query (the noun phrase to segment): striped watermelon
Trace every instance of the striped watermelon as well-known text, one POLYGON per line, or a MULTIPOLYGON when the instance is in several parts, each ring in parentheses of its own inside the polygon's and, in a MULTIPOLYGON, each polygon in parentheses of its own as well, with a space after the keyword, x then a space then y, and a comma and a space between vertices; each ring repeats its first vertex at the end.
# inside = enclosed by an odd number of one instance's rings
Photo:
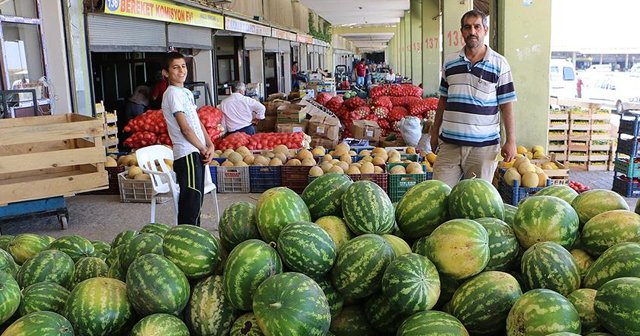
POLYGON ((520 247, 517 239, 511 227, 501 220, 494 218, 479 218, 474 220, 482 225, 487 231, 489 238, 490 259, 485 269, 487 271, 507 271, 517 261, 520 251, 520 247))
POLYGON ((95 252, 95 248, 91 242, 87 239, 83 237, 76 235, 66 236, 58 238, 49 245, 48 249, 58 250, 65 253, 71 257, 75 263, 80 259, 84 257, 88 257, 93 256, 95 252))
POLYGON ((133 316, 133 309, 127 297, 127 287, 124 282, 114 279, 97 277, 83 281, 72 290, 66 303, 63 315, 70 321, 74 329, 80 335, 87 335, 102 336, 117 335, 125 332, 130 326, 133 316))
POLYGON ((18 284, 11 275, 5 272, 0 271, 0 324, 1 324, 8 320, 18 309, 21 302, 21 295, 20 288, 18 284))
POLYGON ((259 285, 255 293, 253 304, 253 310, 261 330, 267 335, 300 335, 317 336, 324 335, 328 332, 331 320, 329 305, 323 291, 317 283, 306 275, 299 273, 292 272, 275 275, 267 279, 259 285))
POLYGON ((96 257, 84 257, 77 261, 75 265, 75 268, 71 283, 70 289, 74 287, 79 283, 87 279, 95 277, 106 277, 109 269, 105 262, 101 259, 96 257))
POLYGON ((536 192, 536 196, 554 196, 564 200, 565 201, 570 204, 572 203, 574 199, 578 196, 578 193, 567 185, 550 185, 536 192))
POLYGON ((429 180, 420 183, 409 189, 401 199, 397 205, 395 213, 395 217, 400 230, 410 238, 418 238, 429 234, 438 226, 448 219, 448 204, 451 188, 443 182, 436 180, 429 180))
MULTIPOLYGON (((48 311, 41 311, 31 313, 22 317, 10 325, 2 334, 4 336, 74 336, 74 330, 70 322, 63 316, 57 313, 48 311)), ((78 331, 78 334, 82 335, 82 331, 78 331)))
POLYGON ((342 214, 341 207, 342 196, 353 182, 348 175, 343 174, 329 173, 318 177, 311 182, 304 190, 301 196, 308 208, 314 221, 321 217, 330 215, 339 216, 342 214))
POLYGON ((380 292, 369 297, 364 306, 364 313, 370 325, 376 333, 381 335, 394 334, 406 316, 401 314, 399 310, 392 305, 385 295, 380 292))
POLYGON ((158 313, 165 313, 177 315, 180 314, 188 302, 190 294, 190 288, 187 278, 174 263, 163 256, 151 253, 143 255, 135 259, 128 269, 126 275, 127 295, 136 312, 142 316, 158 313))
POLYGON ((580 336, 582 335, 570 332, 557 332, 559 333, 554 333, 546 335, 547 336, 580 336))
POLYGON ((585 224, 582 230, 581 239, 583 249, 591 255, 596 257, 602 254, 605 250, 614 245, 621 242, 640 242, 640 215, 627 210, 612 210, 594 216, 585 224))
POLYGON ((317 219, 315 222, 326 231, 334 242, 336 246, 336 250, 338 250, 348 241, 352 239, 353 235, 348 229, 346 224, 340 217, 334 216, 325 216, 317 219))
POLYGON ((419 311, 429 310, 437 303, 440 293, 440 281, 438 272, 434 264, 426 257, 414 253, 410 253, 399 256, 391 262, 385 271, 382 280, 382 292, 388 299, 393 306, 403 314, 409 315, 419 311))
POLYGON ((163 238, 167 231, 168 231, 172 228, 169 225, 160 223, 150 223, 145 225, 141 228, 139 232, 142 233, 152 233, 157 235, 163 238))
POLYGON ((155 234, 145 233, 138 234, 130 240, 122 244, 125 246, 120 253, 119 259, 122 270, 126 273, 131 263, 138 257, 143 255, 153 253, 151 254, 163 255, 163 239, 159 236, 155 234))
POLYGON ((282 262, 275 249, 262 241, 254 239, 250 239, 239 244, 232 250, 227 259, 225 266, 223 277, 223 286, 225 296, 234 308, 247 311, 251 310, 255 290, 265 279, 283 272, 282 262))
POLYGON ((444 223, 434 230, 432 234, 427 238, 426 245, 426 255, 436 266, 440 272, 451 276, 457 279, 464 279, 479 273, 486 267, 490 258, 489 237, 485 228, 477 222, 469 219, 454 219, 444 223))
POLYGON ((450 276, 442 273, 440 273, 441 293, 438 301, 436 307, 443 311, 450 313, 450 311, 445 310, 444 307, 447 303, 449 303, 458 288, 462 285, 463 281, 461 280, 457 280, 450 276))
POLYGON ((600 323, 596 315, 594 308, 594 303, 597 291, 593 289, 578 289, 567 296, 567 298, 573 305, 576 309, 580 317, 583 333, 593 331, 600 329, 600 323))
POLYGON ((607 250, 593 263, 584 276, 583 287, 588 288, 598 289, 605 283, 613 279, 624 277, 640 277, 640 243, 625 242, 613 246, 607 250))
POLYGON ((385 270, 389 264, 395 257, 392 247, 380 236, 372 234, 364 234, 353 239, 346 243, 340 250, 334 267, 331 274, 335 287, 346 299, 363 298, 373 294, 381 288, 381 281, 385 270))
POLYGON ((217 266, 219 249, 220 249, 218 240, 210 233, 207 230, 197 226, 189 225, 178 225, 166 232, 163 239, 162 248, 165 257, 175 264, 190 279, 199 279, 213 274, 217 266))
POLYGON ((119 261, 120 255, 124 249, 126 245, 119 245, 118 247, 114 247, 111 251, 107 256, 105 260, 105 263, 109 266, 111 266, 115 261, 119 261))
POLYGON ((139 232, 135 230, 126 230, 121 232, 114 238, 114 239, 112 243, 112 248, 114 248, 122 244, 126 244, 127 243, 132 239, 139 234, 139 232))
POLYGON ((126 279, 126 270, 124 270, 121 266, 119 259, 117 259, 109 268, 106 277, 116 279, 123 281, 127 280, 126 279))
POLYGON ((581 226, 587 223, 590 219, 598 214, 613 210, 629 210, 629 207, 624 198, 615 192, 609 190, 599 189, 595 189, 593 190, 589 190, 582 193, 575 198, 571 204, 578 214, 581 226))
POLYGON ((554 196, 533 196, 527 198, 521 202, 514 218, 513 229, 521 245, 526 249, 538 242, 551 241, 555 242, 566 248, 571 248, 577 238, 579 222, 577 213, 570 204, 554 196))
POLYGON ((11 276, 15 277, 17 274, 19 267, 15 262, 13 258, 9 253, 4 250, 0 250, 0 271, 6 272, 10 274, 11 276))
POLYGON ((382 235, 383 239, 392 247, 396 256, 398 257, 405 254, 412 253, 411 248, 406 241, 399 237, 391 234, 386 234, 382 235))
POLYGON ((624 277, 612 280, 604 284, 598 289, 594 302, 594 310, 599 320, 606 329, 617 335, 632 336, 636 336, 640 335, 640 278, 634 277, 624 277))
POLYGON ((512 226, 514 217, 517 210, 517 207, 510 204, 508 204, 504 203, 504 221, 507 225, 512 226))
POLYGON ((542 242, 534 245, 524 252, 521 263, 521 270, 530 289, 541 288, 551 289, 565 296, 580 288, 581 276, 577 265, 571 254, 564 248, 558 244, 553 242, 542 242))
POLYGON ((256 208, 257 227, 263 239, 268 242, 276 241, 281 230, 288 224, 301 221, 311 221, 311 216, 306 205, 300 196, 290 189, 283 187, 276 187, 267 190, 259 197, 256 208))
POLYGON ((94 247, 95 254, 100 253, 107 255, 111 252, 111 245, 103 241, 97 240, 92 240, 91 243, 94 247))
POLYGON ((609 333, 603 332, 594 332, 584 335, 587 336, 614 336, 614 335, 609 333))
POLYGON ((10 235, 0 235, 0 249, 1 249, 8 252, 8 246, 11 241, 12 239, 13 241, 14 236, 10 235))
POLYGON ((374 336, 375 332, 367 320, 367 318, 361 306, 357 305, 351 305, 343 308, 339 315, 332 317, 330 328, 330 331, 336 336, 374 336))
POLYGON ((70 294, 70 291, 56 283, 50 282, 39 282, 24 289, 22 293, 23 298, 20 304, 18 311, 21 316, 38 311, 52 311, 58 313, 63 313, 65 303, 70 294))
POLYGON ((190 336, 189 330, 182 320, 172 315, 160 313, 144 317, 134 325, 129 335, 132 336, 150 336, 155 335, 159 336, 163 335, 170 336, 190 336))
POLYGON ((329 271, 335 262, 336 256, 336 248, 335 244, 327 232, 315 223, 307 222, 298 222, 289 224, 282 229, 278 238, 276 246, 284 264, 293 271, 302 273, 315 278, 323 275, 329 271))
POLYGON ((572 249, 570 252, 576 262, 581 277, 584 277, 588 269, 594 261, 592 257, 584 251, 579 249, 572 249))
POLYGON ((487 217, 497 218, 502 220, 504 217, 504 204, 500 195, 493 185, 487 181, 476 178, 462 180, 453 187, 449 196, 448 208, 450 218, 464 218, 471 219, 487 217))
POLYGON ((237 318, 233 324, 229 333, 229 336, 264 336, 258 325, 257 319, 253 313, 246 313, 237 318))
POLYGON ((369 181, 359 181, 350 185, 343 195, 342 202, 342 207, 343 217, 349 229, 357 235, 368 233, 382 234, 392 232, 394 225, 394 208, 387 194, 376 183, 369 181))
POLYGON ((412 252, 425 256, 427 256, 427 242, 428 236, 424 236, 415 241, 411 247, 412 252))
POLYGON ((74 264, 72 259, 64 253, 56 250, 46 250, 39 253, 25 262, 18 272, 16 278, 22 289, 38 282, 48 281, 56 283, 68 288, 70 287, 74 271, 74 264))
POLYGON ((225 249, 228 251, 232 250, 235 246, 244 241, 250 239, 260 239, 260 233, 258 230, 256 222, 256 207, 254 204, 247 202, 235 202, 226 209, 224 211, 221 217, 219 225, 219 230, 220 240, 225 249))
POLYGON ((7 250, 12 256, 14 260, 18 265, 22 265, 26 260, 34 256, 48 247, 48 240, 42 236, 34 234, 19 234, 12 239, 7 246, 7 250))
POLYGON ((556 292, 546 289, 534 289, 523 294, 515 303, 508 314, 507 321, 507 336, 544 336, 556 332, 570 332, 580 334, 581 330, 580 318, 578 313, 571 303, 564 297, 556 292), (540 309, 532 309, 532 307, 540 307, 540 309))
POLYGON ((505 329, 506 321, 509 311, 518 298, 523 294, 517 281, 514 277, 507 273, 496 271, 490 271, 481 273, 467 281, 458 288, 451 299, 451 311, 452 315, 459 319, 471 334, 480 334, 491 335, 496 334, 505 329))
POLYGON ((323 291, 327 299, 329 305, 330 311, 332 318, 338 315, 342 310, 344 304, 344 300, 342 296, 335 288, 329 278, 323 278, 316 281, 323 291))
POLYGON ((431 335, 436 336, 468 336, 469 334, 465 327, 460 321, 450 314, 438 311, 422 311, 424 312, 419 312, 407 318, 401 325, 397 332, 396 336, 427 336, 431 335))
POLYGON ((234 320, 236 313, 223 292, 223 281, 222 276, 216 275, 207 277, 196 284, 193 288, 192 294, 185 312, 185 320, 191 331, 193 336, 226 336, 230 329, 234 320))

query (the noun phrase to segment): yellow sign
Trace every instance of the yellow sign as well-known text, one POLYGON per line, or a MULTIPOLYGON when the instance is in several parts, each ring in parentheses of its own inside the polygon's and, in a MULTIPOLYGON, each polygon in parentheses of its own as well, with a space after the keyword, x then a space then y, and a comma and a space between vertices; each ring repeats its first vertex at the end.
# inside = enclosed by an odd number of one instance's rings
POLYGON ((216 29, 224 29, 224 19, 222 15, 202 11, 186 7, 176 5, 160 0, 106 0, 105 9, 105 13, 110 14, 140 18, 181 24, 211 28, 216 29))

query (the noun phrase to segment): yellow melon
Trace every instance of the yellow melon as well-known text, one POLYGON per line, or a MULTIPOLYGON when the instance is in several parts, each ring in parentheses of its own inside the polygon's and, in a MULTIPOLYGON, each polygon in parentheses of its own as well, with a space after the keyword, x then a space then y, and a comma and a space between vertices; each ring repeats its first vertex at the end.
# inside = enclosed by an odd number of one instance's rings
POLYGON ((529 152, 528 152, 524 154, 526 155, 525 156, 529 159, 531 159, 529 160, 533 159, 533 153, 529 152))
POLYGON ((360 169, 363 174, 368 174, 375 173, 375 166, 370 162, 363 162, 360 169))
POLYGON ((118 166, 125 166, 128 164, 126 164, 128 159, 128 155, 123 155, 118 158, 117 161, 118 166))
POLYGON ((360 162, 371 162, 373 161, 373 157, 372 157, 368 155, 361 157, 360 162))
POLYGON ((322 146, 317 146, 311 151, 314 156, 322 156, 326 154, 326 149, 322 146))
POLYGON ((255 160, 255 156, 253 154, 249 154, 245 156, 244 157, 243 161, 248 164, 251 165, 253 164, 255 160))
POLYGON ((337 159, 333 159, 329 162, 333 164, 334 165, 336 165, 341 161, 337 159))
POLYGON ((243 161, 241 161, 239 162, 234 164, 234 166, 239 167, 246 167, 249 165, 243 161))
POLYGON ((536 145, 532 147, 532 152, 544 152, 544 150, 543 146, 537 145, 536 145))
MULTIPOLYGON (((274 157, 269 163, 269 166, 281 166, 283 165, 283 161, 279 158, 278 157, 274 157)), ((279 154, 281 154, 280 152, 279 154)))
POLYGON ((143 173, 141 174, 139 174, 134 177, 135 180, 151 180, 151 176, 149 174, 143 173))
POLYGON ((350 146, 347 144, 343 142, 342 142, 335 146, 335 151, 343 153, 349 153, 350 149, 350 146))
POLYGON ((355 151, 351 150, 347 153, 349 154, 347 155, 354 156, 358 155, 355 151))
POLYGON ((372 155, 382 154, 387 155, 386 150, 384 148, 380 147, 375 147, 371 152, 372 155))
POLYGON ((384 169, 383 168, 378 166, 374 166, 374 173, 376 174, 380 174, 384 173, 384 169))
POLYGON ((226 160, 220 165, 223 167, 232 167, 233 165, 233 163, 231 161, 227 160, 226 160))
POLYGON ((228 158, 231 154, 235 152, 233 149, 226 149, 221 155, 221 157, 226 158, 228 158))
POLYGON ((298 153, 296 157, 298 158, 296 159, 303 160, 309 158, 313 158, 313 156, 312 152, 306 149, 301 149, 298 153))
POLYGON ((209 166, 218 166, 220 165, 218 161, 214 160, 213 160, 209 162, 209 166))
POLYGON ((136 177, 138 175, 143 174, 143 172, 141 168, 136 166, 133 166, 129 168, 128 173, 128 178, 132 179, 136 177))
POLYGON ((352 158, 349 154, 345 154, 341 156, 340 157, 340 161, 342 161, 348 163, 348 164, 352 163, 352 158))
POLYGON ((362 156, 367 156, 371 155, 371 151, 369 150, 364 150, 360 151, 359 155, 362 156))
POLYGON ((285 165, 288 166, 300 166, 302 164, 300 160, 295 158, 287 161, 285 165))
POLYGON ((408 174, 423 174, 424 172, 421 165, 417 165, 410 168, 407 168, 406 170, 408 174))
POLYGON ((536 173, 534 172, 536 172, 535 168, 536 166, 530 163, 525 163, 527 164, 521 164, 517 169, 520 174, 523 175, 528 172, 536 173))
POLYGON ((346 171, 347 174, 361 174, 361 171, 358 167, 354 165, 350 165, 346 171))
POLYGON ((534 158, 532 159, 544 159, 546 156, 544 152, 542 151, 536 151, 537 152, 534 152, 532 157, 534 158))
POLYGON ((548 177, 542 170, 542 172, 538 172, 536 173, 539 179, 538 187, 545 187, 548 177))
POLYGON ((344 174, 344 170, 341 167, 337 166, 333 166, 329 171, 329 173, 333 173, 344 174))
POLYGON ((249 154, 251 154, 251 151, 245 146, 241 146, 234 151, 242 155, 243 157, 249 154))
POLYGON ((407 164, 406 169, 407 171, 414 170, 416 168, 420 168, 421 170, 420 164, 416 162, 411 162, 407 164))
POLYGON ((381 156, 375 156, 372 161, 373 164, 376 165, 384 165, 386 162, 386 158, 381 156))
POLYGON ((437 156, 437 155, 432 152, 430 153, 428 153, 426 157, 428 162, 431 164, 434 164, 436 160, 437 156))
POLYGON ((513 162, 513 167, 517 169, 518 169, 520 165, 524 163, 528 163, 530 162, 529 159, 523 156, 518 156, 515 160, 514 164, 513 162))
POLYGON ((333 159, 333 157, 329 154, 327 154, 322 157, 322 162, 331 162, 333 159))
POLYGON ((523 187, 531 188, 533 187, 537 187, 539 183, 539 179, 538 175, 534 172, 528 172, 524 174, 523 174, 521 179, 521 183, 523 187))
POLYGON ((261 155, 256 155, 253 162, 253 165, 258 166, 266 166, 268 165, 270 160, 266 157, 261 155))
POLYGON ((282 163, 285 163, 287 160, 287 155, 285 153, 277 152, 279 153, 275 153, 275 158, 279 159, 282 163))
POLYGON ((278 145, 273 148, 273 152, 276 153, 282 153, 286 155, 290 152, 289 151, 288 146, 280 144, 282 145, 278 145))
POLYGON ((309 174, 310 176, 315 177, 320 176, 324 174, 324 171, 318 166, 314 166, 310 169, 309 174))
POLYGON ((510 186, 514 186, 514 181, 518 181, 520 184, 521 180, 521 176, 518 171, 514 168, 509 168, 505 173, 503 177, 504 180, 506 184, 510 186))
POLYGON ((118 165, 117 161, 111 157, 109 156, 108 155, 105 159, 105 167, 117 167, 118 165))
POLYGON ((398 163, 403 162, 400 158, 400 156, 390 156, 387 161, 389 163, 398 163))
POLYGON ((390 171, 390 174, 406 174, 405 166, 404 168, 402 165, 398 165, 393 167, 392 167, 390 171))
POLYGON ((349 166, 349 164, 343 161, 339 161, 335 166, 336 166, 340 167, 343 171, 343 172, 348 170, 349 166))
POLYGON ((517 153, 520 154, 524 154, 528 152, 528 149, 525 147, 521 145, 519 146, 517 146, 517 153))
POLYGON ((271 159, 275 157, 275 153, 272 151, 266 151, 268 152, 264 152, 263 155, 268 158, 271 159))
POLYGON ((311 159, 307 158, 307 159, 302 160, 301 165, 306 166, 314 166, 316 165, 316 161, 312 158, 311 159))
POLYGON ((328 162, 323 162, 320 166, 325 173, 329 172, 334 166, 334 165, 328 162))
POLYGON ((416 154, 416 150, 415 147, 409 146, 408 148, 407 146, 406 153, 409 154, 416 154))
POLYGON ((229 154, 228 159, 229 160, 233 163, 236 164, 242 161, 243 161, 243 157, 240 153, 236 152, 234 152, 229 154))

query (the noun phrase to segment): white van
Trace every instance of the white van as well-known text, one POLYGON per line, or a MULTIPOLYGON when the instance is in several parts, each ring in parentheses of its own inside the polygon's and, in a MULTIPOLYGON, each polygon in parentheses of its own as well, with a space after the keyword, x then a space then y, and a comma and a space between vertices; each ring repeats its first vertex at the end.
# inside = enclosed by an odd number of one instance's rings
POLYGON ((573 98, 577 96, 577 82, 575 68, 573 63, 563 59, 551 59, 550 62, 549 76, 550 90, 550 96, 569 98, 573 98))

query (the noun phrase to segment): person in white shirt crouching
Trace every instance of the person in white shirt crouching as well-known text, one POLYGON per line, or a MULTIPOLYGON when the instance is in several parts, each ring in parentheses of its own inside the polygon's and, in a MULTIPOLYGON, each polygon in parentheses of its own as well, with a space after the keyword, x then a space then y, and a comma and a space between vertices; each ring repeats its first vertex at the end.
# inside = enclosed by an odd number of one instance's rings
POLYGON ((239 132, 243 132, 252 135, 256 133, 254 125, 256 120, 261 120, 265 118, 265 106, 257 101, 244 95, 246 90, 246 85, 240 81, 233 84, 233 94, 221 102, 220 107, 223 114, 223 124, 228 134, 239 132))

